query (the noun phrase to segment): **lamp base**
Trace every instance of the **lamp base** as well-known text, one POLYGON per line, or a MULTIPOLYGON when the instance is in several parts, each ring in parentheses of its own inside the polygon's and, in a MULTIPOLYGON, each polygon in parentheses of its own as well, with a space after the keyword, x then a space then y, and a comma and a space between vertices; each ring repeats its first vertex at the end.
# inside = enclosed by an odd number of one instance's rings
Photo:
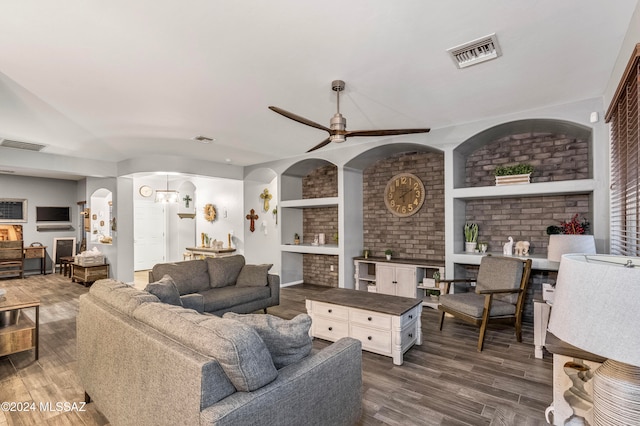
POLYGON ((640 367, 634 366, 609 359, 595 372, 593 382, 593 420, 596 425, 640 425, 640 367))

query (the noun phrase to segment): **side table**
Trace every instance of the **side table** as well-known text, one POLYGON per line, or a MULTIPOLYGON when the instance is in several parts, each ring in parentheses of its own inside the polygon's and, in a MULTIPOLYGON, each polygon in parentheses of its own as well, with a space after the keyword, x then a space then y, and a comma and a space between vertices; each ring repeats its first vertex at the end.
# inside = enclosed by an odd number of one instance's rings
POLYGON ((39 314, 40 300, 19 288, 7 288, 5 297, 0 300, 0 356, 3 356, 28 350, 34 349, 36 361, 39 357, 39 314), (22 313, 22 309, 35 308, 35 321, 31 320, 22 313))
POLYGON ((29 246, 23 248, 24 254, 24 259, 40 259, 40 267, 41 265, 40 271, 41 275, 46 275, 45 269, 46 263, 46 246, 29 246))
POLYGON ((72 282, 79 282, 85 285, 85 287, 94 282, 98 280, 108 278, 109 274, 109 264, 85 266, 80 265, 76 263, 71 264, 72 282))

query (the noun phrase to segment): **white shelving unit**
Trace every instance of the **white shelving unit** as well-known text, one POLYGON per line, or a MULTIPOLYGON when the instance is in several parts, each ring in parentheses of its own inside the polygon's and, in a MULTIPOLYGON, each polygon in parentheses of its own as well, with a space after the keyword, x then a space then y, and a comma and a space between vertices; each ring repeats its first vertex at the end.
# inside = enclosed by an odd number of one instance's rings
POLYGON ((443 278, 445 271, 444 262, 433 261, 407 260, 395 260, 388 261, 383 258, 368 258, 358 257, 354 259, 355 272, 354 277, 354 282, 355 289, 363 291, 371 291, 392 294, 388 291, 383 290, 389 286, 384 283, 379 282, 380 279, 388 279, 389 272, 389 268, 399 270, 405 273, 396 273, 395 278, 399 277, 396 285, 404 297, 417 297, 423 299, 423 306, 436 307, 438 303, 433 301, 426 293, 430 289, 437 289, 434 287, 428 287, 423 285, 423 279, 433 277, 434 272, 438 271, 443 278), (411 274, 406 273, 411 270, 411 274))

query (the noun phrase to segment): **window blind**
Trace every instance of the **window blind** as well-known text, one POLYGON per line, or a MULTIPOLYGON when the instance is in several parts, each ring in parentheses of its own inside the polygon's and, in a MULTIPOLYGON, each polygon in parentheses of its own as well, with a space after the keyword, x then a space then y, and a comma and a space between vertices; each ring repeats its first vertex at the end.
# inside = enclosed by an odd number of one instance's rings
POLYGON ((605 121, 611 125, 611 196, 610 237, 611 243, 610 250, 612 254, 635 256, 640 256, 640 176, 639 172, 640 160, 640 116, 639 112, 640 98, 640 44, 637 44, 606 114, 605 121))

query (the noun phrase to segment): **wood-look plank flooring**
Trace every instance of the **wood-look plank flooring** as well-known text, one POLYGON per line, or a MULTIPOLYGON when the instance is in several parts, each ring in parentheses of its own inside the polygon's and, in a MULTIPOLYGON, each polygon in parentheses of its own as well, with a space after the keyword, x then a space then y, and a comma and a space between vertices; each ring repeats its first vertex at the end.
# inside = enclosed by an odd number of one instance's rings
MULTIPOLYGON (((534 358, 532 325, 524 324, 523 343, 516 343, 512 327, 489 328, 483 353, 476 352, 478 329, 448 317, 441 332, 437 328, 438 314, 426 307, 422 316, 423 344, 412 348, 405 353, 403 366, 395 366, 389 357, 363 352, 363 410, 359 425, 544 425, 544 410, 552 400, 552 364, 549 354, 542 361, 534 358)), ((75 324, 79 295, 86 293, 88 289, 60 275, 38 275, 22 279, 0 280, 0 289, 18 285, 41 298, 40 360, 34 361, 33 350, 0 358, 0 401, 46 403, 64 402, 81 403, 85 394, 76 374, 76 333, 75 324)), ((42 410, 15 412, 0 412, 0 425, 109 425, 108 421, 92 402, 82 411, 61 412, 42 410)), ((304 284, 281 289, 281 306, 269 308, 269 313, 288 319, 305 311, 305 297, 328 288, 304 284)), ((322 348, 331 343, 315 338, 313 347, 322 348)))

